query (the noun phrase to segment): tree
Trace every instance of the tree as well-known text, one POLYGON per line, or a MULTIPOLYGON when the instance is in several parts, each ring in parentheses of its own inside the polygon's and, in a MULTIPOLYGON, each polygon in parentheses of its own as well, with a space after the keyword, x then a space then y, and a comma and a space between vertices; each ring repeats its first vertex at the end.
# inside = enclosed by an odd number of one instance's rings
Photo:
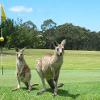
POLYGON ((1 29, 2 27, 2 32, 4 39, 4 44, 2 45, 7 46, 8 37, 10 37, 11 33, 12 35, 15 29, 14 25, 14 21, 10 19, 8 19, 0 25, 1 29))
POLYGON ((31 21, 28 21, 22 24, 22 25, 27 28, 30 29, 37 30, 37 28, 35 24, 31 21))
POLYGON ((32 21, 28 21, 23 23, 21 19, 17 19, 19 20, 15 23, 13 20, 10 19, 8 19, 0 25, 0 29, 2 26, 2 30, 5 41, 2 43, 0 43, 0 45, 4 46, 8 48, 14 48, 16 47, 21 48, 25 47, 30 48, 53 48, 53 44, 55 41, 59 43, 64 39, 66 39, 66 42, 65 49, 86 50, 100 50, 100 32, 93 32, 83 27, 73 25, 72 23, 67 23, 57 26, 55 22, 51 19, 49 19, 45 20, 41 26, 42 31, 39 31, 36 26, 32 21))
POLYGON ((55 32, 56 28, 56 24, 52 19, 49 19, 45 20, 41 26, 42 32, 44 37, 46 41, 46 47, 52 48, 52 45, 56 39, 54 38, 56 38, 55 35, 56 37, 55 32))
POLYGON ((28 21, 24 23, 23 24, 21 20, 20 19, 21 22, 18 21, 18 23, 14 25, 14 32, 13 30, 12 34, 8 35, 10 36, 6 35, 7 40, 7 44, 6 44, 8 48, 16 47, 21 48, 26 47, 30 48, 34 48, 35 46, 34 47, 34 42, 38 42, 36 41, 35 41, 37 34, 37 28, 35 24, 30 21, 28 21))

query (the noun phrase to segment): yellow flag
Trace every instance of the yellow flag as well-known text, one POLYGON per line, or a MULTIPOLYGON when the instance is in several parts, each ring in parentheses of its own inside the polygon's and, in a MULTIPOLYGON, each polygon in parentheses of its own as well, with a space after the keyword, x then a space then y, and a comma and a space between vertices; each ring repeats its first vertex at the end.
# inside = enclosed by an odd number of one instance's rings
POLYGON ((3 5, 1 3, 1 22, 5 22, 6 20, 6 16, 3 5))

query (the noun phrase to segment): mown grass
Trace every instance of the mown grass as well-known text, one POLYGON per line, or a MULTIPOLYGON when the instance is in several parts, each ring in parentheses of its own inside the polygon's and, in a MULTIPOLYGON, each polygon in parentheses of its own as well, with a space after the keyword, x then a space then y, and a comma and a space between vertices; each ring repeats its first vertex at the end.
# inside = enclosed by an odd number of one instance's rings
MULTIPOLYGON (((59 87, 58 96, 54 97, 52 96, 52 92, 50 88, 46 93, 45 93, 42 95, 37 95, 37 92, 42 88, 42 84, 38 75, 35 70, 33 70, 35 66, 36 60, 37 59, 41 57, 46 53, 52 52, 51 53, 55 52, 53 50, 31 49, 26 49, 25 52, 25 58, 29 66, 31 67, 32 71, 32 78, 31 83, 39 83, 39 86, 35 86, 31 92, 29 94, 28 92, 23 84, 21 84, 22 88, 20 90, 13 92, 11 91, 17 84, 15 66, 16 62, 16 58, 15 56, 16 54, 14 50, 3 50, 3 59, 4 75, 1 75, 1 72, 0 74, 0 100, 100 100, 100 60, 99 62, 100 56, 100 52, 98 51, 74 51, 66 50, 65 52, 64 59, 64 63, 60 74, 59 83, 64 83, 64 87, 60 88, 59 87)), ((49 89, 48 83, 47 86, 49 89)), ((1 71, 0 69, 0 73, 1 71)), ((1 65, 0 67, 1 68, 1 65)))
MULTIPOLYGON (((5 70, 3 75, 0 74, 0 99, 3 100, 34 100, 32 99, 37 100, 55 100, 100 100, 100 70, 90 70, 92 71, 86 70, 61 70, 59 81, 59 83, 64 83, 64 86, 58 90, 58 96, 54 97, 53 98, 51 89, 47 89, 49 90, 45 93, 41 95, 37 95, 37 93, 42 87, 41 81, 40 80, 35 70, 32 70, 32 78, 31 83, 39 83, 39 86, 34 86, 33 90, 30 93, 26 90, 24 85, 22 83, 21 85, 21 89, 17 91, 12 91, 14 92, 10 91, 15 88, 17 84, 16 76, 15 74, 15 70, 5 70)), ((49 88, 48 84, 46 84, 47 86, 47 88, 49 88)))
MULTIPOLYGON (((77 69, 84 69, 88 70, 87 69, 89 70, 92 69, 90 70, 95 69, 100 69, 100 60, 99 62, 100 56, 100 52, 98 51, 75 51, 65 50, 64 61, 63 66, 62 64, 62 69, 74 69, 72 70, 77 69)), ((47 53, 52 53, 52 55, 54 51, 53 50, 41 49, 26 49, 25 52, 25 57, 26 61, 32 70, 33 68, 34 70, 36 61, 38 59, 47 53)), ((3 50, 3 67, 6 69, 15 69, 16 59, 16 54, 15 50, 3 50)))

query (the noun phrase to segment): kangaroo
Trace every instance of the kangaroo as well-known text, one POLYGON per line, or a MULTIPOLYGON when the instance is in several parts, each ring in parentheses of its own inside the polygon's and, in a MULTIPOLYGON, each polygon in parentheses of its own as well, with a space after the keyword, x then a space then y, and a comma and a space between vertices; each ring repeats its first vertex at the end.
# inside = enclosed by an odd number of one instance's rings
POLYGON ((30 69, 26 63, 26 60, 25 62, 23 51, 24 53, 24 49, 18 50, 20 49, 16 49, 16 72, 17 76, 18 84, 17 88, 13 90, 16 90, 20 88, 20 82, 23 82, 29 91, 31 91, 32 87, 30 83, 31 77, 31 73, 30 69))
POLYGON ((58 86, 58 80, 61 67, 63 63, 64 48, 64 46, 66 42, 66 40, 63 40, 60 45, 59 43, 56 47, 55 45, 55 49, 54 54, 48 54, 46 55, 42 58, 37 61, 36 65, 36 69, 41 79, 43 85, 43 89, 37 93, 38 95, 43 93, 46 91, 45 78, 47 82, 51 88, 54 92, 53 96, 54 95, 55 96, 57 95, 58 87, 62 87, 60 86, 58 86))

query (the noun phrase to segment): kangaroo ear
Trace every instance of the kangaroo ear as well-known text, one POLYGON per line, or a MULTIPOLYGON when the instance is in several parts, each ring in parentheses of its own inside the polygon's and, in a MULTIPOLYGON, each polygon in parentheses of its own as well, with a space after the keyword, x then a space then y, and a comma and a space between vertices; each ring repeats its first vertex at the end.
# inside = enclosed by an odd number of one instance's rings
POLYGON ((59 45, 58 44, 55 40, 53 43, 54 48, 55 47, 59 45))
POLYGON ((17 48, 14 49, 16 50, 14 51, 19 52, 19 49, 17 48))
POLYGON ((66 39, 64 39, 61 43, 61 44, 63 47, 66 43, 66 39))
POLYGON ((22 51, 23 53, 25 49, 26 48, 24 48, 20 50, 22 51))
POLYGON ((25 46, 24 48, 20 50, 23 52, 25 52, 23 51, 27 48, 25 46))

